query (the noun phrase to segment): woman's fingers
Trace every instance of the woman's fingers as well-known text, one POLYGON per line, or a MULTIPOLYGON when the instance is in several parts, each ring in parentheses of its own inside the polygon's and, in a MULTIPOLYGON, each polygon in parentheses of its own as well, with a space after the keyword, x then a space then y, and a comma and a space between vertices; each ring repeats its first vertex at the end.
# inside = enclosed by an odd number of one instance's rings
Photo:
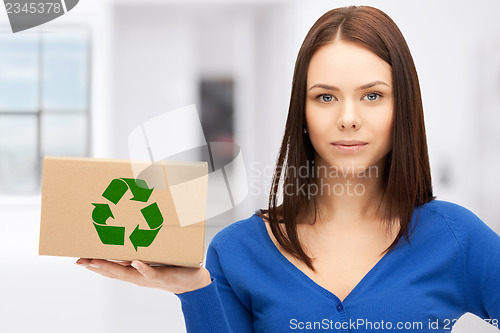
POLYGON ((131 266, 137 270, 145 279, 152 281, 156 281, 157 279, 157 273, 156 269, 140 261, 132 261, 131 266))
MULTIPOLYGON (((76 265, 87 266, 91 263, 93 259, 85 258, 81 258, 76 261, 76 265)), ((118 264, 122 266, 130 266, 131 262, 132 261, 122 261, 108 260, 108 262, 110 262, 118 264)), ((94 260, 96 260, 95 258, 94 260)))
POLYGON ((112 262, 105 260, 98 259, 94 259, 90 262, 89 267, 102 271, 104 271, 120 279, 128 281, 137 282, 136 279, 141 276, 135 269, 129 266, 124 266, 118 263, 112 262))
POLYGON ((130 266, 131 262, 132 261, 122 261, 108 260, 114 263, 116 263, 123 266, 130 266))
POLYGON ((210 273, 204 267, 196 268, 174 267, 153 267, 140 261, 134 261, 129 264, 122 262, 115 262, 99 259, 91 259, 81 258, 77 260, 76 264, 83 266, 92 271, 104 276, 132 283, 141 286, 161 289, 176 293, 181 293, 201 288, 211 283, 210 273))
POLYGON ((128 265, 124 265, 124 263, 111 262, 106 260, 98 259, 89 259, 81 258, 77 260, 76 264, 85 267, 90 270, 104 276, 108 277, 136 283, 140 283, 140 280, 142 280, 142 276, 133 268, 128 265))
POLYGON ((104 270, 97 268, 96 268, 89 266, 84 267, 91 271, 101 275, 107 277, 115 279, 117 278, 116 276, 104 270))
POLYGON ((90 263, 92 259, 85 258, 81 258, 77 260, 75 264, 83 266, 88 266, 90 263))

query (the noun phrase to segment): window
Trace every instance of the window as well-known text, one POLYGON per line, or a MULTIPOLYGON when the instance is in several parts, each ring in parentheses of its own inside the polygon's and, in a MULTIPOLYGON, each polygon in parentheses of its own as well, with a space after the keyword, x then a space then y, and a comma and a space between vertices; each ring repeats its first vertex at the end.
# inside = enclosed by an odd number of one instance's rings
POLYGON ((11 34, 0 34, 0 195, 23 194, 34 194, 40 189, 42 160, 44 155, 71 156, 90 156, 90 43, 88 30, 81 28, 62 28, 56 32, 47 32, 11 34))

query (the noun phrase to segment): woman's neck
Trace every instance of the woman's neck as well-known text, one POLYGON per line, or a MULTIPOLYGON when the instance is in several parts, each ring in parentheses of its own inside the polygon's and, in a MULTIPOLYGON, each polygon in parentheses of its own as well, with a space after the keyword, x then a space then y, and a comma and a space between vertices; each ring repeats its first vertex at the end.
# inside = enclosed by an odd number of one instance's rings
POLYGON ((318 175, 316 183, 318 189, 317 198, 319 217, 319 222, 324 221, 345 224, 360 223, 377 219, 377 212, 381 201, 383 190, 381 175, 382 177, 382 167, 384 161, 380 161, 379 165, 370 166, 360 173, 362 169, 350 168, 353 170, 337 170, 331 167, 327 168, 333 171, 327 174, 323 173, 318 175))

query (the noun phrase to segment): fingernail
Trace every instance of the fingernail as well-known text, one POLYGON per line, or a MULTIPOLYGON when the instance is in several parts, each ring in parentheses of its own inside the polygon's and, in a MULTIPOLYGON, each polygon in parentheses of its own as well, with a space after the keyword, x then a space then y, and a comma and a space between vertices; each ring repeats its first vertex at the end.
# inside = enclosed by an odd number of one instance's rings
POLYGON ((90 264, 89 266, 93 268, 97 268, 97 269, 101 267, 95 264, 90 264))
POLYGON ((88 265, 86 264, 78 263, 74 263, 78 266, 84 267, 88 267, 88 265))
POLYGON ((138 270, 140 269, 140 267, 138 263, 137 262, 133 262, 132 261, 131 266, 138 270))

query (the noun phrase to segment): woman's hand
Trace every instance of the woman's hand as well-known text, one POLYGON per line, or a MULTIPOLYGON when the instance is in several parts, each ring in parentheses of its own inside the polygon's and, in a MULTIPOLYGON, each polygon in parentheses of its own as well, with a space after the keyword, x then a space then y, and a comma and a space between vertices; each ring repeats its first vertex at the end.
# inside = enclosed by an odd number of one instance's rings
POLYGON ((207 269, 203 267, 197 268, 173 267, 152 267, 139 261, 127 262, 114 262, 97 259, 87 259, 79 258, 76 263, 92 271, 107 277, 113 278, 132 283, 141 286, 165 290, 178 294, 191 291, 205 287, 211 283, 211 279, 210 274, 207 269))

